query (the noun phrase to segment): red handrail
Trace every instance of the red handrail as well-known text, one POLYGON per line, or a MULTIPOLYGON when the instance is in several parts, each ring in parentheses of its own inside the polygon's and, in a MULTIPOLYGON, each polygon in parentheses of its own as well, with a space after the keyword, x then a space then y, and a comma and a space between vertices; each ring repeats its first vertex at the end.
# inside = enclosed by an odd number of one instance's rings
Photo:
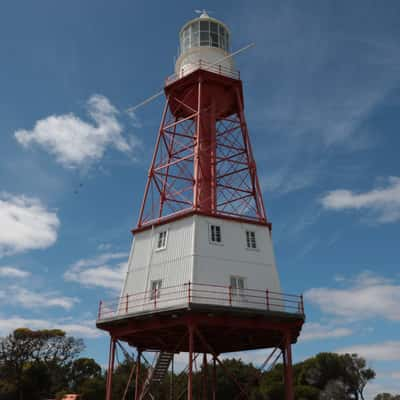
POLYGON ((197 64, 191 64, 186 71, 183 66, 181 69, 179 74, 174 73, 170 76, 166 78, 165 84, 167 85, 172 83, 179 79, 186 74, 188 74, 200 69, 206 70, 215 73, 219 75, 224 75, 230 77, 234 79, 240 79, 240 72, 234 69, 220 64, 210 63, 206 61, 199 59, 197 64))
POLYGON ((200 304, 217 305, 231 307, 244 307, 250 309, 273 311, 281 311, 289 313, 297 313, 304 314, 304 300, 302 295, 298 295, 275 292, 268 289, 263 290, 259 289, 240 288, 234 289, 230 286, 224 286, 215 284, 195 283, 189 281, 188 283, 129 294, 123 296, 107 302, 99 301, 98 320, 112 318, 135 313, 161 309, 166 307, 183 306, 189 306, 196 303, 200 304))

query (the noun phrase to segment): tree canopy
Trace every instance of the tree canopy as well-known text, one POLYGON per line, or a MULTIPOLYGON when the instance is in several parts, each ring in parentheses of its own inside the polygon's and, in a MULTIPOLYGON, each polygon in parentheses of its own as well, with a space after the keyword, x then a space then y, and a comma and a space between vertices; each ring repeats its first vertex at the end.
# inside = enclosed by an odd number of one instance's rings
POLYGON ((394 395, 387 393, 381 393, 376 396, 375 396, 374 400, 400 400, 400 395, 394 395))
MULTIPOLYGON (((83 341, 68 335, 60 330, 34 330, 20 328, 0 340, 0 400, 38 400, 46 398, 60 398, 67 393, 77 393, 81 395, 82 400, 99 400, 105 397, 105 384, 107 371, 102 370, 93 358, 78 357, 84 348, 83 341)), ((363 400, 365 387, 375 376, 375 372, 367 366, 364 359, 354 354, 320 353, 293 366, 295 400, 363 400)), ((282 364, 278 364, 268 371, 260 372, 255 366, 236 359, 226 359, 217 368, 217 399, 222 400, 230 400, 235 398, 239 392, 237 383, 250 394, 252 400, 264 399, 271 400, 280 400, 284 399, 283 368, 282 364), (228 376, 235 375, 236 385, 228 376)), ((186 371, 179 372, 173 376, 168 373, 157 394, 157 400, 178 399, 180 395, 185 394, 186 382, 186 371)), ((116 365, 113 378, 113 399, 117 400, 122 399, 128 377, 134 364, 134 359, 125 352, 125 358, 116 365)), ((194 376, 194 393, 201 393, 201 375, 206 372, 199 369, 194 376)), ((400 400, 400 396, 381 393, 374 400, 400 400)), ((142 365, 141 381, 145 381, 148 365, 142 365)), ((128 398, 132 398, 134 391, 134 381, 128 389, 128 398)))
POLYGON ((63 389, 68 383, 68 374, 74 360, 84 347, 83 341, 66 335, 62 330, 32 330, 25 328, 20 328, 0 340, 0 395, 5 398, 22 400, 26 398, 39 398, 63 389))

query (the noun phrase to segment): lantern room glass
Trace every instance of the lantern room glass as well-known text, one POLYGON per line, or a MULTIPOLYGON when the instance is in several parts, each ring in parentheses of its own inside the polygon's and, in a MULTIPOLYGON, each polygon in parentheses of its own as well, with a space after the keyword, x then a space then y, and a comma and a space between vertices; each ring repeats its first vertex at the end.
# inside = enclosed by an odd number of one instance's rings
POLYGON ((181 32, 180 39, 180 48, 182 53, 192 48, 199 47, 213 47, 220 48, 229 53, 229 33, 225 27, 217 22, 206 20, 207 21, 197 20, 189 25, 181 32))

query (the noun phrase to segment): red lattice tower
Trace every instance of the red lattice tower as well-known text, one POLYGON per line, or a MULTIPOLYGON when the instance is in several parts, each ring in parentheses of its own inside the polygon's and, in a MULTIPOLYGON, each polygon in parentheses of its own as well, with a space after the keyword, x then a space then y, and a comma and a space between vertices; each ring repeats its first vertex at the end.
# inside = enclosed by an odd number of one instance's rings
POLYGON ((167 81, 165 89, 166 101, 146 186, 138 223, 138 228, 188 213, 193 213, 252 221, 262 224, 268 224, 248 133, 244 112, 242 85, 241 80, 209 70, 205 67, 171 83, 167 81))
MULTIPOLYGON (((269 222, 266 214, 244 113, 243 87, 239 72, 235 70, 230 47, 230 31, 226 25, 203 12, 200 17, 185 23, 180 32, 180 55, 176 62, 174 76, 166 81, 164 89, 166 100, 138 220, 124 284, 120 297, 109 302, 100 302, 96 325, 110 334, 110 348, 106 387, 106 400, 112 400, 113 369, 118 347, 123 342, 136 349, 136 362, 129 375, 123 400, 134 385, 134 400, 149 400, 166 377, 171 364, 171 399, 217 399, 217 366, 234 382, 236 390, 233 400, 251 399, 252 384, 246 385, 226 370, 220 354, 251 350, 273 349, 252 382, 255 386, 265 366, 273 367, 282 356, 284 400, 294 400, 292 360, 292 345, 297 342, 305 319, 303 296, 282 293, 275 262, 269 222), (187 385, 177 398, 174 394, 173 356, 181 352, 188 352, 187 385), (147 368, 147 377, 142 377, 143 352, 156 352, 153 364, 147 368), (200 381, 195 382, 196 359, 201 353, 203 357, 200 381), (245 287, 246 279, 250 280, 255 287, 245 287), (225 228, 226 242, 220 240, 225 228)), ((141 105, 155 98, 157 94, 144 101, 141 105)))

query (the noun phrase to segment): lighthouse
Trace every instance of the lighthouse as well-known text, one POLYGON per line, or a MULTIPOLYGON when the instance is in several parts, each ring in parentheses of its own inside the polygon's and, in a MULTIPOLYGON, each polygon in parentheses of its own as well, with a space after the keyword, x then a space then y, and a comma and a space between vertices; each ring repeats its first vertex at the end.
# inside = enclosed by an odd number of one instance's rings
MULTIPOLYGON (((186 23, 179 32, 180 54, 176 61, 174 74, 166 79, 164 90, 166 99, 136 227, 132 231, 134 238, 128 262, 128 268, 119 299, 100 302, 97 326, 110 333, 109 371, 113 371, 116 342, 125 342, 137 349, 135 400, 154 398, 155 387, 161 382, 173 360, 174 354, 188 352, 188 380, 185 394, 187 399, 194 399, 192 375, 194 358, 203 353, 203 368, 207 368, 209 359, 215 371, 221 353, 268 348, 277 349, 283 356, 286 400, 293 400, 291 345, 296 342, 305 318, 302 296, 282 293, 273 249, 271 226, 265 210, 245 116, 242 81, 231 54, 231 32, 225 24, 203 12, 200 16, 186 23), (141 355, 147 351, 156 351, 156 357, 145 381, 140 382, 141 355)), ((202 398, 216 398, 215 381, 203 383, 202 398)), ((111 400, 112 373, 107 378, 107 400, 111 400)), ((239 398, 245 398, 245 389, 238 384, 239 398)))

